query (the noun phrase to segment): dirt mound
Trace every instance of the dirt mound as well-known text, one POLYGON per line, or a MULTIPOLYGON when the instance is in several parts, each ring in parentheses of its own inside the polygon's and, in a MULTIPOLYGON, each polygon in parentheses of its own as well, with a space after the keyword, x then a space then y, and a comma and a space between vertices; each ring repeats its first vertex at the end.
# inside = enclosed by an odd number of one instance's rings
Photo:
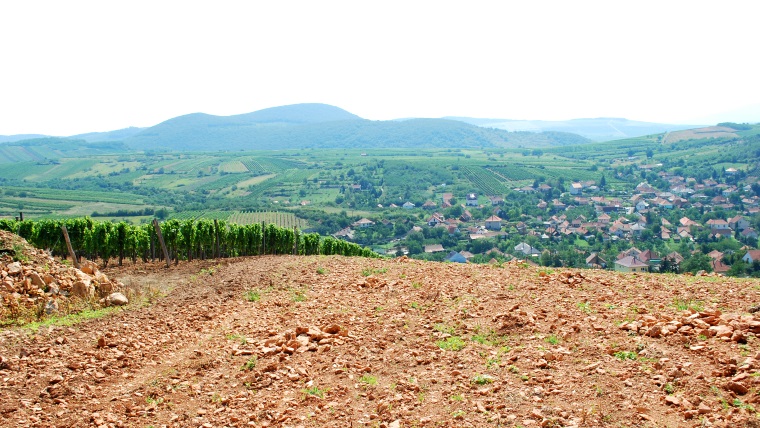
POLYGON ((95 263, 84 260, 79 270, 55 260, 47 252, 33 248, 23 239, 11 233, 0 231, 0 299, 2 303, 0 315, 14 317, 34 316, 40 317, 43 311, 49 315, 57 313, 62 306, 68 306, 68 300, 72 298, 83 300, 106 297, 122 288, 122 284, 109 278, 99 270, 95 263), (30 310, 35 313, 23 313, 30 310))
POLYGON ((0 332, 0 424, 11 426, 303 426, 378 426, 637 427, 758 426, 755 408, 760 405, 760 318, 747 310, 760 299, 757 281, 726 278, 540 269, 519 264, 469 265, 324 257, 267 256, 255 258, 183 264, 168 270, 138 265, 133 278, 172 284, 175 289, 152 305, 70 327, 41 328, 35 335, 18 329, 0 332))

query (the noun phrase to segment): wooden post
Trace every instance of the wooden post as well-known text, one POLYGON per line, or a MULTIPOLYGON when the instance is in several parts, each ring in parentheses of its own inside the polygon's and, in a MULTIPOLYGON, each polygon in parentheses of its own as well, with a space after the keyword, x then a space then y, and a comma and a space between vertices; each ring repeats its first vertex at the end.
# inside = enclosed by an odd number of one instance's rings
POLYGON ((20 221, 24 221, 23 214, 23 212, 19 212, 19 219, 20 221))
POLYGON ((298 230, 297 226, 295 226, 293 227, 294 233, 294 240, 293 255, 297 255, 298 253, 298 230))
POLYGON ((170 267, 170 263, 168 251, 164 240, 161 231, 158 220, 154 218, 153 223, 159 242, 162 248, 165 259, 166 267, 170 267))
POLYGON ((220 244, 219 231, 218 220, 214 219, 215 242, 215 258, 220 258, 220 244))
POLYGON ((266 255, 266 240, 265 227, 265 223, 266 222, 262 221, 262 255, 266 255))
POLYGON ((71 243, 66 226, 64 225, 61 226, 63 235, 66 243, 69 254, 73 260, 73 264, 76 269, 80 268, 80 265, 77 258, 72 246, 71 243))
POLYGON ((154 262, 155 260, 155 236, 152 234, 150 234, 150 248, 151 258, 151 262, 154 262))

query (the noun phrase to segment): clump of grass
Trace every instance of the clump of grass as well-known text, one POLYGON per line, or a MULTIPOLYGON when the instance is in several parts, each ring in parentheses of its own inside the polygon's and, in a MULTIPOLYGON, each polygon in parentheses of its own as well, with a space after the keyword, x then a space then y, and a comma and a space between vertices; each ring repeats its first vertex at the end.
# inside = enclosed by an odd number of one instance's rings
POLYGON ((363 383, 370 386, 373 386, 377 384, 377 378, 374 376, 370 374, 365 374, 358 380, 363 383))
POLYGON ((295 302, 303 302, 307 300, 306 294, 301 291, 294 291, 292 295, 291 300, 295 302))
POLYGON ((444 340, 436 342, 437 346, 442 349, 446 350, 459 351, 465 347, 466 343, 458 336, 450 336, 444 340))
POLYGON ((322 268, 321 266, 316 269, 316 273, 320 275, 323 275, 327 273, 327 271, 323 266, 322 268))
POLYGON ((242 366, 240 370, 246 371, 250 371, 254 369, 256 367, 257 361, 257 357, 255 356, 246 361, 242 366))
POLYGON ((589 302, 579 302, 578 304, 577 302, 577 307, 583 312, 587 314, 591 313, 591 307, 589 302))
POLYGON ((489 376, 480 374, 476 375, 471 382, 477 385, 484 385, 489 384, 493 382, 493 378, 489 376))
POLYGON ((260 291, 256 290, 247 290, 244 295, 245 299, 246 300, 250 302, 256 302, 260 300, 261 299, 261 295, 260 291))
POLYGON ((687 299, 674 298, 672 305, 675 308, 679 311, 685 311, 691 309, 697 312, 700 312, 704 310, 704 302, 699 300, 687 299))
POLYGON ((13 257, 13 261, 23 262, 25 263, 29 261, 29 257, 25 254, 25 248, 20 244, 14 244, 12 247, 14 252, 13 257))
POLYGON ((615 357, 622 361, 629 360, 636 360, 638 356, 635 352, 631 351, 619 351, 614 354, 615 357))
POLYGON ((312 387, 301 390, 303 391, 301 392, 305 394, 303 395, 308 395, 315 396, 323 399, 326 392, 326 389, 320 389, 320 388, 316 386, 312 386, 312 387))
POLYGON ((552 345, 558 345, 560 342, 560 338, 557 336, 553 334, 551 335, 550 335, 544 339, 545 341, 546 342, 552 345))

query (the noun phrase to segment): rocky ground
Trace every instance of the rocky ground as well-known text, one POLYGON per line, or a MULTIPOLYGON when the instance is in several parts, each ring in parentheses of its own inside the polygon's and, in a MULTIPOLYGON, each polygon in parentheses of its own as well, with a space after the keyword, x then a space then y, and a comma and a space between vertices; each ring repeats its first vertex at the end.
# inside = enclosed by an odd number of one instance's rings
POLYGON ((0 329, 0 426, 207 427, 274 426, 298 427, 349 426, 410 427, 414 426, 633 427, 760 426, 754 408, 760 409, 760 340, 760 319, 749 312, 760 299, 760 282, 707 276, 636 275, 584 270, 544 270, 517 263, 491 266, 430 263, 404 259, 376 260, 354 258, 273 256, 231 260, 182 263, 167 270, 157 264, 112 268, 105 272, 129 288, 148 287, 156 292, 106 316, 73 325, 0 329))

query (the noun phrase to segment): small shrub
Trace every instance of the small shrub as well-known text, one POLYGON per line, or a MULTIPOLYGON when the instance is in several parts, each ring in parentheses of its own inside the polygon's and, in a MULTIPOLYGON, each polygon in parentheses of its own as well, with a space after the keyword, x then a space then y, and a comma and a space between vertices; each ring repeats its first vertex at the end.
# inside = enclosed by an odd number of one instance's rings
POLYGON ((363 383, 370 386, 373 386, 377 384, 377 378, 374 376, 370 374, 365 374, 358 380, 363 383))
POLYGON ((326 274, 327 272, 327 270, 323 267, 318 267, 316 271, 317 274, 322 275, 326 274))
POLYGON ((261 295, 259 291, 257 290, 249 290, 245 292, 245 299, 250 302, 256 302, 260 300, 261 299, 261 295))
POLYGON ((320 398, 324 398, 324 395, 326 391, 316 386, 312 387, 305 389, 301 391, 306 395, 310 395, 315 396, 320 398))
POLYGON ((240 370, 247 371, 253 370, 255 367, 257 363, 257 357, 254 356, 246 361, 243 365, 240 370))
POLYGON ((466 346, 465 342, 458 336, 450 336, 444 340, 436 342, 437 346, 442 349, 446 350, 459 351, 466 346))
POLYGON ((545 341, 546 342, 553 345, 558 345, 560 342, 560 338, 553 334, 551 335, 550 335, 544 339, 545 341))
POLYGON ((485 375, 476 375, 471 382, 477 385, 484 385, 489 384, 493 382, 493 378, 491 376, 485 375))
POLYGON ((622 361, 629 360, 636 360, 638 356, 635 352, 629 351, 619 351, 614 354, 615 357, 622 361))

